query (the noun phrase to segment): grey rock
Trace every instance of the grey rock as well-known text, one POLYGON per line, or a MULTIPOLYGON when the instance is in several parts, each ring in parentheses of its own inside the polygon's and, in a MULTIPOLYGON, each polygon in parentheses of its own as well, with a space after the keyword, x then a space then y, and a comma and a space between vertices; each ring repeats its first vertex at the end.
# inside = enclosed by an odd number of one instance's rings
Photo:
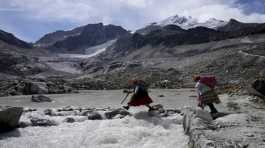
POLYGON ((76 109, 72 106, 67 106, 65 107, 64 107, 60 109, 57 110, 59 111, 72 111, 76 109))
POLYGON ((213 121, 211 114, 208 112, 203 110, 199 110, 187 109, 186 110, 184 114, 183 121, 183 126, 185 134, 187 134, 189 135, 193 129, 201 129, 209 127, 212 125, 212 121, 213 121))
POLYGON ((33 112, 38 110, 34 108, 33 108, 25 108, 24 107, 23 112, 33 112))
POLYGON ((19 124, 19 120, 22 114, 23 110, 23 108, 21 107, 3 107, 1 108, 0 109, 0 132, 3 131, 16 128, 19 124))
POLYGON ((44 109, 44 114, 47 115, 52 116, 56 116, 57 114, 55 109, 46 109, 45 111, 44 109))
POLYGON ((131 115, 129 112, 123 109, 119 108, 120 109, 116 109, 111 111, 105 112, 105 115, 107 119, 111 119, 118 115, 122 115, 119 117, 124 117, 128 115, 131 115))
POLYGON ((166 112, 162 105, 160 104, 155 104, 157 105, 153 105, 152 108, 157 111, 159 112, 157 113, 165 113, 166 112))
POLYGON ((92 113, 88 115, 88 119, 91 120, 101 120, 104 118, 97 112, 92 112, 92 113))
POLYGON ((27 122, 21 121, 23 122, 19 122, 19 128, 24 128, 28 127, 32 125, 31 122, 27 122))
MULTIPOLYGON (((248 141, 244 141, 248 138, 239 140, 241 138, 234 138, 234 139, 229 136, 227 136, 227 134, 231 134, 235 132, 239 132, 237 131, 242 129, 240 128, 242 127, 238 126, 233 128, 231 127, 230 126, 228 131, 227 127, 223 127, 225 126, 220 127, 220 124, 224 124, 222 122, 218 121, 214 121, 211 116, 211 114, 206 111, 201 110, 197 110, 189 108, 185 110, 183 121, 183 126, 185 134, 189 135, 189 140, 188 144, 190 148, 216 148, 214 147, 223 148, 241 148, 248 147, 249 142, 252 141, 252 145, 252 146, 249 147, 256 147, 256 145, 252 140, 248 139, 248 141)), ((249 138, 253 138, 253 134, 251 134, 244 136, 249 138)), ((241 128, 245 128, 247 127, 243 127, 241 128)))
POLYGON ((37 103, 46 102, 52 102, 52 98, 51 100, 49 97, 42 95, 33 95, 31 99, 32 102, 39 102, 37 103))
POLYGON ((161 94, 159 95, 157 96, 159 97, 166 97, 162 94, 161 94))
POLYGON ((180 114, 181 112, 181 110, 179 109, 168 109, 166 110, 167 114, 177 114, 175 113, 180 114))
POLYGON ((76 122, 75 121, 75 119, 71 117, 67 117, 66 120, 65 118, 63 122, 72 123, 76 122))
POLYGON ((87 116, 94 111, 90 110, 86 110, 79 113, 81 114, 79 115, 83 116, 87 116))
POLYGON ((31 118, 30 120, 32 124, 32 126, 54 126, 58 124, 55 122, 55 121, 47 119, 43 119, 35 117, 31 118))

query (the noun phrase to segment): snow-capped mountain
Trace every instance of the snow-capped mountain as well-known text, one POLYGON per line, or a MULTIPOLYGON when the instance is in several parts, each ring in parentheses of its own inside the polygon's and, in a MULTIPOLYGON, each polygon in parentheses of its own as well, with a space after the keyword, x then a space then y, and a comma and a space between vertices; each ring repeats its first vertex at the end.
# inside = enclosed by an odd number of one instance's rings
POLYGON ((175 15, 168 18, 159 22, 155 23, 155 25, 163 26, 170 25, 176 25, 184 29, 188 29, 196 27, 201 26, 213 29, 215 29, 222 26, 226 25, 227 23, 226 21, 220 20, 213 18, 211 18, 204 22, 200 22, 196 19, 191 17, 191 16, 186 17, 184 16, 175 15))

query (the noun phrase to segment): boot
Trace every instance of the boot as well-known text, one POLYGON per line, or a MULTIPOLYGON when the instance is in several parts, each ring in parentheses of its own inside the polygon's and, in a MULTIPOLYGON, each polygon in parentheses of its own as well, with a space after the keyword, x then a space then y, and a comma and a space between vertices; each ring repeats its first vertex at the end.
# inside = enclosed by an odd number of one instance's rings
POLYGON ((124 109, 128 110, 129 108, 129 106, 123 106, 124 109))

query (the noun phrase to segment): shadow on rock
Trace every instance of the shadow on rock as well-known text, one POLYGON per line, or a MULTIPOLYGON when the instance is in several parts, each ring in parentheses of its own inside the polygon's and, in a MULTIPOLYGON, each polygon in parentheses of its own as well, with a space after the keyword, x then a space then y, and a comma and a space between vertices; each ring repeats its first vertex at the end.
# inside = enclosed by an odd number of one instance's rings
POLYGON ((4 132, 0 132, 0 140, 3 140, 7 138, 16 137, 20 137, 21 135, 20 131, 17 129, 13 129, 15 130, 10 130, 12 131, 8 130, 4 132))

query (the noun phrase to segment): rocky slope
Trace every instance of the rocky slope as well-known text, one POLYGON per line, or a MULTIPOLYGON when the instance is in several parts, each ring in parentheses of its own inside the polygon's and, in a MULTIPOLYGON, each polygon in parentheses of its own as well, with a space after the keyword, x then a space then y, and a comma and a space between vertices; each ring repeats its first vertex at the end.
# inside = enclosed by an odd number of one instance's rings
MULTIPOLYGON (((1 56, 0 64, 1 70, 0 74, 2 75, 7 74, 5 75, 21 76, 32 75, 40 73, 45 71, 49 69, 48 68, 44 63, 39 62, 37 57, 41 55, 47 55, 48 53, 44 50, 31 48, 30 44, 27 43, 20 40, 13 36, 12 37, 14 38, 8 38, 6 42, 6 40, 0 40, 0 58, 1 56)), ((0 79, 4 79, 7 77, 0 77, 0 79)))
POLYGON ((36 42, 36 46, 43 47, 47 48, 49 51, 61 53, 85 53, 87 48, 98 45, 125 35, 130 34, 126 30, 119 26, 111 25, 104 25, 101 23, 97 24, 89 24, 85 26, 79 27, 69 31, 59 31, 52 33, 46 35, 36 42))
POLYGON ((59 80, 64 79, 70 74, 58 71, 52 68, 46 63, 40 60, 40 57, 45 56, 52 56, 46 50, 39 48, 34 48, 29 44, 21 40, 9 33, 5 33, 5 35, 0 34, 0 70, 1 68, 0 75, 0 96, 11 95, 43 93, 62 93, 69 92, 70 88, 64 85, 64 81, 59 80), (51 82, 48 77, 57 77, 59 78, 53 78, 51 82))

